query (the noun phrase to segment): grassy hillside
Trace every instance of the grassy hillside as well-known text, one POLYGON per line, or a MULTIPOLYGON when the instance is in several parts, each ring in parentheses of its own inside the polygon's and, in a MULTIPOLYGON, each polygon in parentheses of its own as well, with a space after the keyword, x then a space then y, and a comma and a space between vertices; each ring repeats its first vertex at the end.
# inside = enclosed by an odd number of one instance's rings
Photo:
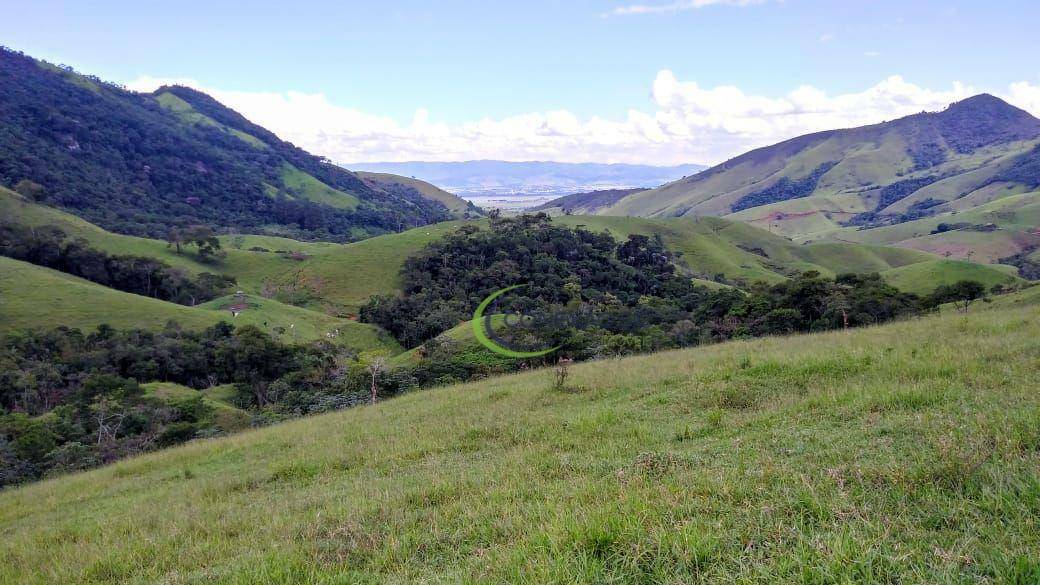
POLYGON ((1031 191, 1026 193, 1008 194, 999 199, 964 210, 947 212, 909 222, 866 230, 845 228, 822 234, 823 238, 912 248, 960 259, 970 259, 977 262, 991 262, 1040 246, 1040 191, 1031 191), (948 231, 933 234, 941 224, 952 226, 948 231))
MULTIPOLYGON (((285 283, 302 278, 312 284, 322 300, 352 313, 372 295, 390 293, 399 286, 399 272, 407 257, 462 225, 463 221, 445 222, 348 244, 305 242, 271 236, 245 235, 220 237, 228 257, 216 263, 200 263, 193 253, 177 254, 162 241, 114 234, 59 210, 31 203, 11 191, 0 188, 0 211, 13 220, 28 225, 57 225, 72 236, 85 238, 92 246, 114 254, 135 254, 154 257, 194 273, 207 271, 236 277, 239 289, 258 295, 265 283, 285 283), (296 260, 281 252, 299 252, 296 260), (259 247, 268 251, 251 251, 259 247)), ((554 218, 554 222, 573 227, 580 225, 595 231, 608 230, 620 239, 632 234, 660 235, 669 249, 682 254, 678 261, 694 276, 777 282, 798 271, 816 270, 827 276, 842 272, 881 272, 910 264, 938 260, 934 255, 910 249, 877 245, 866 236, 863 243, 821 242, 801 246, 785 238, 743 223, 719 218, 651 218, 565 215, 554 218)), ((1003 278, 1003 269, 985 267, 977 268, 987 281, 1003 278)), ((1032 206, 1025 206, 1014 221, 1024 225, 1031 219, 1032 206)), ((841 239, 857 237, 861 232, 842 233, 841 239)), ((1020 201, 1034 195, 1020 195, 1020 201)))
POLYGON ((149 329, 161 329, 172 318, 190 328, 200 328, 219 322, 216 314, 194 310, 188 307, 114 290, 59 272, 0 256, 0 271, 4 275, 0 282, 0 327, 5 332, 21 328, 65 326, 92 329, 102 322, 119 328, 134 327, 149 329))
POLYGON ((351 312, 373 295, 392 292, 397 286, 398 272, 408 256, 457 227, 461 222, 446 222, 344 245, 324 242, 305 242, 273 236, 251 235, 221 236, 221 242, 227 258, 214 262, 201 262, 190 250, 179 255, 163 241, 111 233, 82 219, 57 209, 29 202, 16 193, 0 187, 0 212, 11 221, 32 226, 54 225, 69 235, 87 240, 91 246, 113 254, 128 254, 152 257, 195 274, 202 272, 225 274, 236 278, 240 289, 258 295, 265 283, 285 283, 301 275, 318 285, 320 297, 351 312), (287 252, 299 253, 295 260, 287 252), (267 251, 252 251, 261 248, 267 251))
POLYGON ((233 384, 222 385, 201 391, 175 383, 165 382, 152 382, 141 385, 147 397, 165 403, 174 403, 199 396, 205 405, 212 409, 212 423, 215 428, 226 433, 238 432, 248 428, 252 422, 252 415, 229 402, 229 398, 235 392, 233 384))
POLYGON ((416 190, 426 198, 441 203, 457 218, 461 218, 480 215, 479 210, 467 201, 432 184, 415 178, 385 173, 356 171, 357 175, 375 188, 382 189, 399 185, 416 190))
POLYGON ((351 210, 356 209, 360 202, 356 196, 332 188, 310 175, 288 163, 284 163, 281 169, 281 181, 291 197, 303 199, 317 203, 321 203, 332 207, 351 210))
MULTIPOLYGON (((799 137, 775 145, 751 151, 701 173, 649 190, 626 195, 606 206, 591 207, 599 214, 653 217, 690 216, 723 216, 801 240, 821 239, 855 219, 860 226, 909 221, 920 217, 970 211, 991 202, 1036 189, 1040 184, 1035 164, 1040 157, 1040 120, 992 96, 980 95, 954 104, 942 112, 918 114, 872 126, 823 132, 799 137)), ((969 244, 984 247, 988 240, 969 244)))
MULTIPOLYGON (((619 237, 634 233, 649 235, 660 234, 669 249, 681 253, 678 262, 697 274, 710 275, 722 274, 727 278, 754 281, 778 282, 797 272, 815 270, 829 277, 844 272, 882 272, 912 264, 932 262, 940 259, 933 255, 901 248, 843 243, 816 243, 800 246, 787 239, 739 222, 718 218, 676 218, 656 219, 598 216, 561 216, 553 220, 568 225, 582 225, 595 230, 608 229, 619 237)), ((1001 268, 979 266, 977 271, 988 279, 1001 279, 1005 273, 1001 268)))
POLYGON ((271 250, 299 251, 310 255, 338 248, 337 243, 301 242, 284 238, 248 235, 221 237, 222 243, 227 256, 224 260, 216 262, 202 262, 190 251, 178 255, 165 241, 112 233, 71 214, 54 208, 29 202, 12 191, 0 187, 0 213, 8 221, 30 226, 56 226, 72 237, 83 238, 93 247, 113 254, 138 255, 155 258, 173 266, 182 268, 194 274, 205 272, 224 274, 236 277, 240 288, 249 292, 259 292, 264 279, 274 278, 293 269, 300 263, 280 254, 248 251, 253 247, 261 247, 271 250))
POLYGON ((339 331, 338 340, 358 349, 384 348, 399 351, 397 344, 376 327, 281 303, 260 297, 248 296, 242 301, 232 296, 214 300, 197 307, 189 307, 110 289, 70 275, 0 256, 0 272, 4 277, 0 281, 0 333, 27 328, 65 326, 90 331, 103 322, 117 328, 162 329, 171 319, 190 329, 204 328, 225 320, 237 325, 253 324, 285 342, 324 339, 329 332, 339 331), (241 302, 248 306, 237 317, 233 317, 226 307, 241 302))
POLYGON ((552 391, 547 370, 405 395, 379 404, 193 444, 0 493, 0 524, 5 542, 0 557, 0 581, 111 583, 403 582, 824 583, 1036 582, 1040 577, 1040 398, 1035 391, 1040 307, 1026 303, 1013 308, 984 308, 854 331, 733 343, 573 367, 571 392, 552 391))
POLYGON ((369 239, 336 248, 325 253, 317 254, 301 263, 299 267, 306 275, 322 280, 321 293, 324 297, 341 304, 349 310, 355 310, 374 294, 390 294, 399 287, 399 273, 406 258, 428 244, 450 233, 463 222, 447 222, 369 239))
POLYGON ((268 149, 267 145, 262 141, 251 135, 234 128, 230 128, 195 110, 190 104, 169 91, 160 91, 155 94, 156 102, 162 107, 174 113, 187 123, 216 128, 229 133, 257 149, 268 149))
POLYGON ((926 294, 932 291, 938 286, 953 284, 961 280, 972 280, 980 282, 989 288, 997 284, 1006 285, 1019 285, 1025 282, 1015 275, 1016 270, 1010 266, 991 267, 964 261, 939 259, 891 269, 881 273, 887 282, 905 291, 926 294))

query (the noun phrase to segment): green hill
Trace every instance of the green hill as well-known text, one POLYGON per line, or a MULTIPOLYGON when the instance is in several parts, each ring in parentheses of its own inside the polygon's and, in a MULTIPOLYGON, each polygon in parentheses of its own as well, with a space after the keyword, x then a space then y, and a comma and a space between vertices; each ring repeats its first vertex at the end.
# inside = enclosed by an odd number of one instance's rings
POLYGON ((480 209, 467 201, 432 184, 412 177, 407 177, 386 173, 380 173, 359 171, 355 173, 373 187, 379 189, 394 189, 399 188, 414 189, 428 199, 442 203, 456 218, 475 217, 481 215, 480 209))
POLYGON ((887 282, 904 291, 926 294, 941 285, 950 285, 962 280, 972 280, 980 282, 988 288, 998 284, 1006 286, 1024 283, 1015 274, 1015 269, 1008 266, 992 267, 964 261, 939 259, 891 269, 881 273, 887 282))
POLYGON ((543 370, 411 394, 382 403, 191 444, 0 493, 0 524, 4 533, 0 581, 15 583, 213 582, 234 583, 566 582, 919 583, 952 582, 1035 583, 1039 578, 1040 398, 1035 391, 1040 311, 1034 303, 1007 308, 986 307, 852 331, 742 342, 572 366, 571 391, 550 390, 551 373, 543 370))
POLYGON ((212 425, 217 429, 226 433, 232 433, 247 429, 252 423, 252 415, 234 405, 227 399, 235 393, 234 384, 229 384, 218 386, 201 391, 175 383, 165 382, 150 382, 142 385, 146 397, 168 404, 177 402, 196 397, 200 397, 205 405, 212 409, 212 425))
POLYGON ((338 331, 336 339, 358 349, 384 348, 399 351, 398 345, 377 327, 348 320, 254 296, 247 296, 241 300, 232 296, 214 300, 197 307, 189 307, 110 289, 76 277, 16 260, 0 257, 0 272, 4 277, 0 281, 0 333, 27 328, 64 326, 90 331, 103 322, 117 328, 162 329, 171 319, 189 329, 204 328, 225 320, 238 325, 249 324, 256 325, 283 342, 308 341, 326 338, 328 333, 338 331), (235 318, 226 307, 240 304, 247 305, 235 318))
MULTIPOLYGON (((659 234, 669 249, 681 253, 678 263, 696 274, 704 276, 721 275, 728 279, 777 282, 799 272, 815 270, 826 276, 847 272, 879 272, 897 286, 906 285, 909 292, 930 292, 936 285, 929 287, 927 281, 908 278, 898 270, 907 270, 912 266, 931 266, 927 273, 936 276, 938 284, 957 280, 959 276, 972 277, 990 285, 1000 282, 1006 284, 1021 282, 1010 268, 960 262, 943 263, 937 255, 904 248, 836 242, 824 242, 799 245, 787 239, 743 223, 720 218, 674 218, 654 219, 600 216, 561 216, 553 220, 569 225, 584 225, 590 229, 608 229, 622 238, 632 232, 647 235, 659 234), (950 268, 950 275, 940 275, 942 268, 950 268), (889 274, 900 278, 889 279, 889 274)), ((923 269, 916 274, 925 275, 923 269)))
POLYGON ((827 239, 897 246, 921 250, 955 258, 992 263, 1012 255, 1040 248, 1040 190, 1026 193, 1011 194, 991 202, 958 211, 951 211, 908 222, 866 230, 842 228, 821 235, 827 239))
POLYGON ((325 301, 354 311, 372 295, 392 292, 396 286, 398 272, 408 256, 432 241, 446 234, 462 223, 447 222, 373 238, 346 245, 324 242, 305 242, 274 236, 248 235, 220 236, 226 257, 220 261, 203 262, 193 253, 178 254, 164 241, 112 233, 61 210, 31 202, 11 191, 0 187, 0 212, 6 220, 29 226, 57 226, 71 236, 85 239, 93 247, 114 254, 128 254, 152 257, 192 273, 210 272, 236 277, 240 289, 258 295, 266 284, 279 285, 305 277, 319 289, 316 293, 325 301))
POLYGON ((0 186, 28 185, 51 203, 114 232, 162 237, 172 228, 198 223, 250 233, 283 233, 309 239, 347 241, 453 218, 443 203, 406 184, 391 188, 374 187, 353 173, 286 142, 203 93, 182 86, 164 87, 150 94, 138 93, 4 48, 0 50, 0 79, 5 89, 0 95, 0 186))
MULTIPOLYGON (((304 282, 314 290, 310 308, 321 310, 326 303, 350 314, 374 295, 393 292, 399 285, 399 272, 406 258, 430 243, 454 231, 463 221, 445 222, 347 244, 299 241, 272 236, 242 235, 220 237, 227 257, 217 262, 202 262, 192 253, 178 254, 163 241, 111 233, 63 211, 31 202, 13 192, 0 188, 0 211, 8 220, 31 226, 56 225, 71 236, 86 239, 92 246, 113 254, 132 254, 156 258, 193 273, 212 272, 236 277, 240 289, 257 296, 267 286, 304 282)), ((842 272, 881 272, 911 264, 938 260, 937 256, 922 251, 864 243, 822 242, 800 245, 778 235, 742 223, 721 218, 650 218, 564 215, 553 221, 572 227, 580 225, 595 231, 607 230, 621 239, 631 234, 660 235, 668 248, 681 254, 677 262, 693 276, 711 281, 718 276, 731 280, 778 282, 797 272, 813 269, 829 276, 842 272)), ((977 269, 987 282, 1005 278, 1004 269, 981 266, 977 269)), ((859 231, 841 237, 855 238, 859 231)), ((1024 224, 1030 216, 1015 221, 1024 224)))
MULTIPOLYGON (((912 263, 936 260, 937 256, 912 250, 856 244, 828 243, 802 245, 745 224, 718 218, 691 219, 687 218, 648 218, 593 216, 558 216, 552 221, 573 227, 580 225, 592 231, 608 230, 618 238, 625 238, 630 234, 659 235, 670 250, 681 254, 677 262, 693 276, 711 279, 719 275, 729 280, 778 282, 797 272, 813 269, 829 276, 842 272, 857 271, 879 272, 912 263)), ((378 237, 317 253, 299 265, 303 273, 323 279, 323 293, 348 307, 358 307, 371 296, 395 290, 399 285, 399 272, 406 258, 431 242, 451 232, 462 223, 446 223, 378 237)), ((988 267, 981 267, 983 273, 992 270, 1003 273, 988 267)))
MULTIPOLYGON (((963 212, 1000 199, 1036 189, 1040 184, 1036 161, 1040 155, 1040 120, 990 95, 979 95, 952 105, 942 112, 918 114, 876 125, 806 135, 741 155, 713 168, 654 189, 632 193, 592 209, 598 214, 655 217, 688 216, 724 216, 799 239, 817 239, 851 222, 872 227, 954 212, 963 212)), ((571 205, 566 198, 556 203, 559 208, 583 209, 581 197, 576 195, 571 205)))

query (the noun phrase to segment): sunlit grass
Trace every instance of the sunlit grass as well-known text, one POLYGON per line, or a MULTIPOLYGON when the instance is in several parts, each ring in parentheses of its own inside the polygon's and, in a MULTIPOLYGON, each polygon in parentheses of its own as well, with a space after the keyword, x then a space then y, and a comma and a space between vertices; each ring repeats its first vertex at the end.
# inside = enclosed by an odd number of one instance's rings
POLYGON ((742 342, 573 366, 569 392, 551 391, 551 373, 543 370, 406 395, 383 403, 176 448, 0 494, 0 582, 297 582, 594 582, 645 583, 1038 582, 1040 570, 1040 401, 1036 384, 1040 370, 1040 311, 1034 303, 1010 308, 982 308, 860 330, 742 342))

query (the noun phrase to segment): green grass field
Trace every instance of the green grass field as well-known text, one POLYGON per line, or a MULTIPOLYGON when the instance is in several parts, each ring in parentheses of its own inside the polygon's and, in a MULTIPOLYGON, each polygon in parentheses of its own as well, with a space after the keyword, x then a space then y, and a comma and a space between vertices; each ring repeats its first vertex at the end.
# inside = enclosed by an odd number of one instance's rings
POLYGON ((309 255, 323 252, 340 246, 332 243, 307 243, 281 238, 265 236, 225 236, 221 238, 227 257, 219 262, 203 262, 189 249, 180 254, 162 241, 112 233, 73 215, 51 207, 31 203, 13 192, 0 187, 0 213, 5 219, 30 226, 56 226, 72 237, 83 238, 93 247, 115 255, 140 255, 154 258, 194 274, 207 272, 231 275, 237 279, 239 288, 252 293, 259 292, 263 279, 276 278, 298 266, 299 262, 274 253, 252 252, 248 249, 257 246, 273 250, 299 251, 309 255))
POLYGON ((223 432, 228 433, 238 432, 249 428, 252 423, 252 415, 230 403, 230 397, 235 393, 234 384, 226 384, 201 391, 175 383, 165 382, 152 382, 141 385, 145 392, 145 396, 167 404, 200 396, 205 404, 213 410, 211 416, 213 426, 223 432))
POLYGON ((335 208, 348 209, 355 209, 360 202, 358 198, 352 194, 345 193, 328 186, 312 176, 298 169, 291 164, 285 163, 283 167, 281 177, 283 184, 290 192, 303 199, 328 205, 335 208))
POLYGON ((191 124, 209 126, 222 129, 258 149, 267 149, 268 147, 263 141, 251 135, 234 128, 228 127, 199 112, 190 104, 174 94, 167 92, 162 92, 156 96, 156 101, 164 108, 174 113, 183 120, 191 124))
POLYGON ((925 294, 932 292, 937 286, 953 284, 961 280, 972 280, 980 282, 988 289, 997 284, 1008 286, 1025 284, 1024 280, 1018 277, 1014 268, 1009 266, 992 267, 964 261, 940 259, 896 268, 881 273, 886 281, 904 291, 925 294))
POLYGON ((304 342, 326 338, 327 332, 338 331, 337 341, 360 350, 378 349, 401 351, 396 342, 377 327, 331 316, 318 312, 283 304, 273 300, 247 295, 243 302, 249 306, 236 317, 223 307, 240 302, 232 296, 217 299, 196 307, 189 307, 110 289, 60 272, 0 256, 0 272, 4 276, 0 281, 0 333, 29 328, 66 326, 91 331, 103 322, 117 328, 138 328, 160 331, 171 320, 189 329, 199 329, 224 321, 238 325, 253 324, 284 342, 304 342))
POLYGON ((994 262, 1040 244, 1040 234, 1036 231, 1040 223, 1040 192, 1017 193, 1012 192, 998 199, 982 204, 968 210, 944 213, 914 221, 866 230, 843 228, 823 235, 827 239, 912 248, 958 259, 969 259, 976 262, 994 262), (978 231, 970 229, 958 229, 936 234, 931 234, 941 223, 956 224, 992 225, 999 229, 991 231, 978 231))
POLYGON ((0 493, 0 581, 15 583, 502 583, 1036 583, 1040 575, 1040 404, 1034 382, 1040 374, 1036 340, 1040 332, 1040 296, 1030 302, 996 308, 990 306, 847 332, 763 339, 573 366, 570 392, 550 390, 550 372, 543 370, 410 394, 378 404, 203 441, 0 493))

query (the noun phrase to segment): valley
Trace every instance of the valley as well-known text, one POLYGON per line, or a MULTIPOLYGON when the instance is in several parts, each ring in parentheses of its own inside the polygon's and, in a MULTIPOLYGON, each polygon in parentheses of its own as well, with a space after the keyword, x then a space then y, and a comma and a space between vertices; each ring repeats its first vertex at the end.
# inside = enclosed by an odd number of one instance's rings
MULTIPOLYGON (((903 20, 908 5, 870 7, 891 19, 793 2, 679 2, 607 7, 597 18, 556 2, 525 23, 534 6, 416 8, 300 4, 277 14, 195 5, 94 6, 76 19, 105 18, 70 55, 115 82, 0 45, 0 537, 0 583, 1040 583, 1040 352, 1040 93, 1029 80, 993 85, 1011 60, 995 42, 951 49, 945 39, 984 38, 991 23, 972 6, 903 20), (947 60, 980 85, 955 82, 949 91, 916 85, 894 73, 858 94, 841 89, 893 65, 888 50, 925 79, 941 78, 947 60), (830 92, 805 83, 781 91, 775 80, 823 68, 830 92), (630 78, 666 56, 649 87, 630 78), (970 33, 955 27, 959 9, 974 16, 970 33), (927 49, 906 47, 938 28, 927 49)), ((24 44, 34 49, 77 37, 67 6, 48 11, 27 5, 8 17, 48 12, 49 41, 24 44)), ((1025 17, 1000 20, 1007 38, 1025 17)))

